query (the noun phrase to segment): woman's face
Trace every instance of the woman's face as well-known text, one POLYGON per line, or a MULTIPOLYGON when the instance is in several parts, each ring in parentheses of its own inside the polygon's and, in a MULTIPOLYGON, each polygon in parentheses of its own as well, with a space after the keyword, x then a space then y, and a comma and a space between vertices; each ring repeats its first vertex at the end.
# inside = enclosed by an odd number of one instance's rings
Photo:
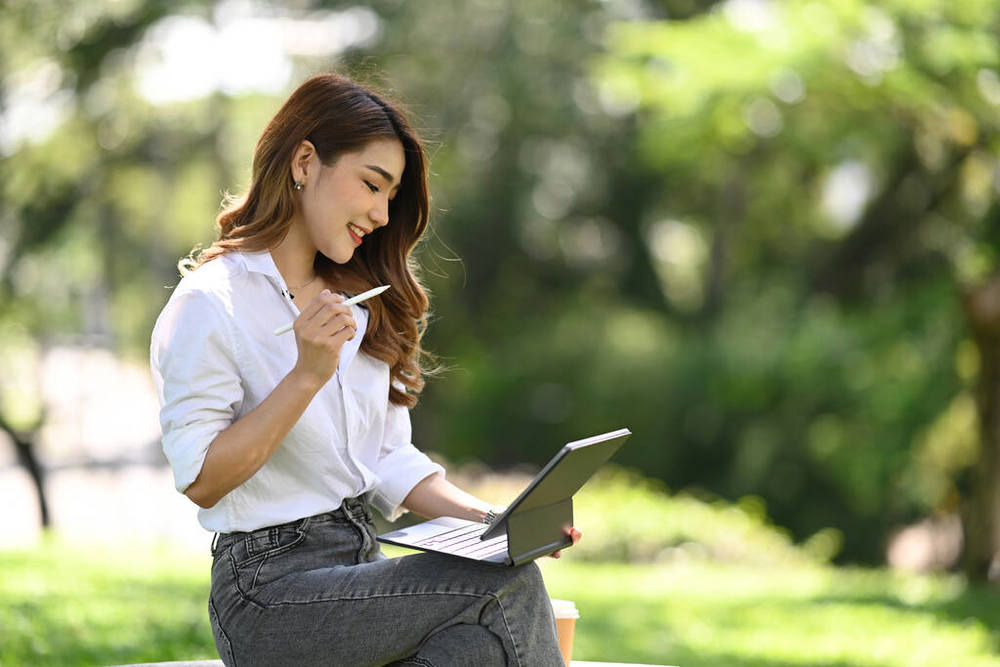
POLYGON ((372 141, 359 152, 343 154, 330 166, 323 165, 313 149, 304 173, 297 180, 304 181, 304 188, 298 193, 301 209, 301 220, 304 224, 306 233, 318 251, 330 259, 341 264, 348 262, 367 235, 390 222, 388 215, 389 202, 398 191, 405 166, 405 157, 401 143, 394 139, 372 141))

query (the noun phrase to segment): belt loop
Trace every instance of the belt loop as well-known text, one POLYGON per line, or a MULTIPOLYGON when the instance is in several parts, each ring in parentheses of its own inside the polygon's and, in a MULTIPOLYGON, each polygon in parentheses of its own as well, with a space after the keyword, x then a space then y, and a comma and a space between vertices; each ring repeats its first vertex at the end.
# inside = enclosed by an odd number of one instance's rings
POLYGON ((211 554, 214 558, 215 554, 217 545, 220 537, 220 533, 216 532, 213 537, 211 545, 211 554))
MULTIPOLYGON (((344 514, 346 519, 355 529, 358 532, 361 542, 356 559, 359 564, 367 561, 367 556, 374 544, 373 537, 370 533, 364 515, 360 518, 356 517, 353 511, 346 511, 344 514)), ((353 503, 360 508, 360 503, 353 503)))

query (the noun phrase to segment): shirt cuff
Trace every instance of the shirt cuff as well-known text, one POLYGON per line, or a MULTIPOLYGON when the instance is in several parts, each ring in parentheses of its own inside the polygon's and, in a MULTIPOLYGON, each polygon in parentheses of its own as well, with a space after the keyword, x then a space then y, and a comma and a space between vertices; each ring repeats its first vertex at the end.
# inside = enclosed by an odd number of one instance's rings
POLYGON ((221 430, 215 425, 202 425, 198 427, 190 427, 173 430, 161 439, 164 453, 171 466, 177 491, 183 493, 197 478, 203 466, 210 444, 221 430))
POLYGON ((379 461, 376 473, 380 480, 372 492, 371 502, 388 521, 394 521, 407 511, 400 504, 419 482, 433 474, 445 475, 445 469, 432 461, 412 444, 408 444, 394 450, 379 461))

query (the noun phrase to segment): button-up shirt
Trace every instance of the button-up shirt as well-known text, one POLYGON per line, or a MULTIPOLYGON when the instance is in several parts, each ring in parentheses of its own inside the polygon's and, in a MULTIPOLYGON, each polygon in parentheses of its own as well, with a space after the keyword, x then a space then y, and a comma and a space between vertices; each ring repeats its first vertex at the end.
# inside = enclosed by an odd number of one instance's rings
MULTIPOLYGON (((160 315, 151 336, 151 367, 160 405, 163 450, 171 466, 177 490, 183 492, 197 478, 213 439, 232 423, 258 406, 297 363, 297 349, 294 332, 275 336, 275 329, 295 319, 300 314, 269 252, 255 253, 231 252, 204 264, 181 280, 160 315)), ((253 476, 224 496, 214 507, 199 510, 199 521, 207 530, 220 532, 249 531, 336 509, 344 499, 368 494, 369 501, 391 521, 402 513, 401 502, 422 478, 445 472, 412 444, 409 409, 388 402, 390 377, 388 365, 359 351, 369 317, 363 305, 351 306, 357 329, 355 337, 343 345, 335 374, 316 395, 269 460, 253 476)))

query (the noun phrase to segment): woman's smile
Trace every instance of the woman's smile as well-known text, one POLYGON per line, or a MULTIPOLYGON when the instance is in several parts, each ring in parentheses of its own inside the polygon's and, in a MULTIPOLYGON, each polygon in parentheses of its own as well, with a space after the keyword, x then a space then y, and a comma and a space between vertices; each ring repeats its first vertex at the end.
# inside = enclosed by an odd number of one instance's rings
POLYGON ((347 227, 352 239, 356 245, 360 245, 362 243, 363 239, 369 232, 369 231, 353 223, 348 223, 347 227))

